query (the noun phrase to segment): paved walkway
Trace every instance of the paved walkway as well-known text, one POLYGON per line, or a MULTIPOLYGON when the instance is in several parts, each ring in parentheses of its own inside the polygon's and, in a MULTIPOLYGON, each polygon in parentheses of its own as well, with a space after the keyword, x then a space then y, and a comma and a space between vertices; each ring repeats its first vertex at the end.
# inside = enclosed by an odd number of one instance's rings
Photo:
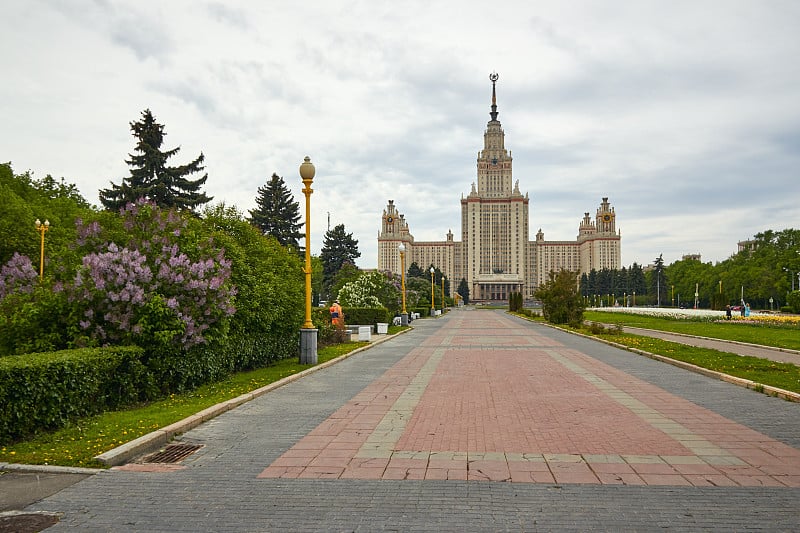
POLYGON ((800 520, 800 406, 708 378, 592 341, 493 311, 458 310, 440 319, 415 321, 414 330, 279 389, 212 420, 182 436, 184 442, 204 445, 198 452, 171 468, 125 467, 95 475, 29 508, 65 514, 55 529, 150 531, 385 530, 561 530, 740 529, 794 530, 800 520))

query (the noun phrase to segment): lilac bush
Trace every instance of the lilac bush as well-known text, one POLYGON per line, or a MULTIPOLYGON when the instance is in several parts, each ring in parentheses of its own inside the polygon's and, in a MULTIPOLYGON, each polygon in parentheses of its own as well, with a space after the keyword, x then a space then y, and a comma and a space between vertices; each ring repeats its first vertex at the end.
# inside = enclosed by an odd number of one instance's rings
POLYGON ((83 341, 103 344, 140 343, 155 335, 162 339, 166 333, 172 343, 186 348, 206 342, 217 333, 224 332, 225 320, 236 312, 233 303, 235 291, 230 281, 230 263, 210 240, 195 242, 186 219, 174 211, 164 211, 146 200, 129 205, 121 211, 125 242, 122 246, 113 242, 101 245, 105 234, 96 222, 78 224, 78 245, 87 248, 103 247, 86 254, 71 286, 66 287, 71 302, 79 308, 79 324, 83 341))
POLYGON ((38 273, 34 267, 30 259, 26 256, 15 253, 11 259, 4 265, 0 269, 0 300, 4 299, 7 295, 17 292, 31 294, 37 281, 38 273))

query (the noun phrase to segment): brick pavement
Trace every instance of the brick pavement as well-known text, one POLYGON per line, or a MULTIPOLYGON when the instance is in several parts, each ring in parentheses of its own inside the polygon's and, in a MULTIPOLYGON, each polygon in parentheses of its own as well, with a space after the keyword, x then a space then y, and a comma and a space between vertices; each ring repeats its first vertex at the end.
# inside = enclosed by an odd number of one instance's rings
POLYGON ((533 334, 525 324, 501 314, 462 313, 332 415, 263 471, 259 477, 395 479, 451 479, 548 483, 578 483, 717 486, 800 486, 800 451, 630 376, 541 334, 533 334))
POLYGON ((230 411, 184 434, 182 440, 206 445, 183 462, 184 469, 162 472, 107 471, 94 476, 28 508, 63 513, 62 521, 52 529, 151 531, 390 530, 455 531, 646 530, 667 528, 680 531, 754 529, 784 531, 797 529, 800 488, 792 487, 800 441, 800 407, 601 344, 490 311, 457 311, 441 319, 415 322, 414 330, 230 411), (275 469, 299 467, 291 480, 275 469), (283 459, 302 459, 301 465, 280 465, 283 459), (731 481, 731 486, 703 486, 700 478, 718 485, 731 481), (512 363, 516 373, 499 369, 512 363))

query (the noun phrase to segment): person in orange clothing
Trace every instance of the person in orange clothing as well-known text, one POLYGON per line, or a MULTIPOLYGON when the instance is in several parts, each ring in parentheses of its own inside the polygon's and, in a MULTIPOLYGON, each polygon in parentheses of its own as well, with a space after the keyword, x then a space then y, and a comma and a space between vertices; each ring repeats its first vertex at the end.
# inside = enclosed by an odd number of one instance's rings
POLYGON ((344 320, 344 314, 340 305, 338 299, 333 302, 330 308, 331 323, 338 328, 343 328, 345 323, 344 320))

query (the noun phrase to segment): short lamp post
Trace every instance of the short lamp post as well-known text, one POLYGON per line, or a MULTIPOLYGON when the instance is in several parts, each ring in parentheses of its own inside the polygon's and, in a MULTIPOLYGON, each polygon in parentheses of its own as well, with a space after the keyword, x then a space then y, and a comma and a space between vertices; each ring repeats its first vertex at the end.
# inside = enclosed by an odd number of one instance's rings
POLYGON ((431 317, 435 316, 435 306, 434 301, 435 296, 434 295, 435 283, 434 278, 435 270, 432 265, 430 269, 431 279, 431 317))
POLYGON ((636 295, 636 291, 633 291, 633 299, 632 304, 634 308, 636 305, 635 299, 636 295))
POLYGON ((300 364, 317 364, 317 331, 311 319, 311 277, 312 271, 310 251, 310 197, 313 192, 311 187, 315 173, 315 167, 311 162, 310 157, 306 156, 303 163, 299 166, 299 171, 304 187, 302 191, 306 199, 306 222, 305 265, 303 270, 305 275, 305 320, 301 328, 300 349, 300 364))
POLYGON ((401 326, 408 326, 408 314, 406 308, 406 300, 405 277, 405 254, 406 248, 404 244, 400 242, 398 249, 400 255, 401 269, 401 287, 402 299, 401 322, 401 326))
POLYGON ((41 237, 40 242, 40 281, 44 280, 43 279, 44 259, 44 250, 45 234, 48 230, 50 226, 49 220, 47 220, 42 224, 39 219, 36 219, 35 224, 36 230, 40 233, 41 237))

